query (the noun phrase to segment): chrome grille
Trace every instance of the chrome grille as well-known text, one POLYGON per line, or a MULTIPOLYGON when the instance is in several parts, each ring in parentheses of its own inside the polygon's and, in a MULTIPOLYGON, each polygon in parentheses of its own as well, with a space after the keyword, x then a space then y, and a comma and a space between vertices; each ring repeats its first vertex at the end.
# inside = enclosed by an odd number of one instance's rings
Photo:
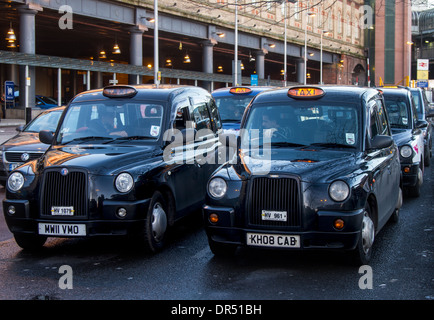
POLYGON ((21 156, 25 153, 27 153, 29 155, 29 159, 26 161, 29 161, 37 159, 43 155, 43 153, 41 152, 5 152, 5 158, 7 162, 24 162, 21 158, 21 156))
POLYGON ((41 199, 41 216, 47 217, 60 218, 80 218, 87 217, 88 214, 87 209, 87 196, 86 173, 81 171, 71 171, 66 175, 62 175, 59 168, 58 170, 45 172, 43 181, 41 199), (74 207, 74 216, 54 216, 50 213, 53 206, 68 207, 74 207))
POLYGON ((253 178, 250 191, 249 218, 249 224, 252 225, 272 226, 293 227, 297 227, 301 226, 301 212, 299 194, 299 189, 297 180, 293 178, 280 178, 259 177, 253 178), (287 211, 287 221, 270 221, 261 219, 262 210, 277 211, 287 211))

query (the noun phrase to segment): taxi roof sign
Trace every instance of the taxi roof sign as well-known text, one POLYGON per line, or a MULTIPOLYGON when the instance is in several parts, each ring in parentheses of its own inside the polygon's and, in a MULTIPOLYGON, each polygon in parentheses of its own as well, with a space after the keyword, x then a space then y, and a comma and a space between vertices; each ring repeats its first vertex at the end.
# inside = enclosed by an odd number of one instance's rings
POLYGON ((323 89, 315 87, 293 87, 295 88, 290 88, 288 91, 288 96, 297 99, 314 99, 322 97, 325 93, 323 89))
POLYGON ((138 91, 134 88, 129 86, 108 86, 103 89, 103 95, 110 98, 117 98, 132 97, 136 95, 138 91))
POLYGON ((234 87, 230 89, 229 92, 233 94, 246 94, 252 92, 252 89, 245 87, 234 87))

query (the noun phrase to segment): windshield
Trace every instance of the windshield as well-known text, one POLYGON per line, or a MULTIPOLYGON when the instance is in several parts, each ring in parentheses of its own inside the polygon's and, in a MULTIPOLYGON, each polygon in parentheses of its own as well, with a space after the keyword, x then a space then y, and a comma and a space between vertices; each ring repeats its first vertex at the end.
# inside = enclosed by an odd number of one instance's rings
POLYGON ((422 109, 422 105, 421 96, 417 91, 413 91, 413 89, 411 92, 413 97, 413 101, 414 101, 417 112, 419 114, 423 113, 422 109))
POLYGON ((263 144, 270 143, 272 147, 297 147, 312 146, 330 148, 341 148, 356 149, 360 144, 361 137, 360 133, 361 129, 359 115, 356 104, 347 103, 324 102, 310 101, 295 101, 290 104, 262 105, 257 105, 252 108, 245 125, 245 129, 242 133, 242 139, 243 147, 249 146, 263 146, 263 144))
POLYGON ((162 132, 163 105, 153 103, 141 102, 136 102, 117 100, 113 100, 109 103, 105 102, 81 103, 71 104, 68 109, 60 128, 59 133, 56 139, 57 143, 61 144, 89 142, 93 140, 106 140, 100 143, 107 143, 115 141, 143 140, 152 141, 158 140, 162 132))
POLYGON ((44 130, 55 131, 57 127, 59 119, 63 111, 64 110, 56 110, 58 111, 53 111, 46 113, 42 113, 31 122, 23 131, 26 132, 38 132, 42 130, 44 130))
POLYGON ((411 121, 409 121, 410 117, 408 112, 407 103, 405 97, 395 96, 384 96, 385 102, 390 124, 392 128, 399 128, 406 129, 410 128, 411 121))
POLYGON ((219 111, 222 122, 240 122, 243 114, 246 107, 250 102, 254 96, 248 95, 250 96, 234 96, 218 97, 214 97, 219 111))

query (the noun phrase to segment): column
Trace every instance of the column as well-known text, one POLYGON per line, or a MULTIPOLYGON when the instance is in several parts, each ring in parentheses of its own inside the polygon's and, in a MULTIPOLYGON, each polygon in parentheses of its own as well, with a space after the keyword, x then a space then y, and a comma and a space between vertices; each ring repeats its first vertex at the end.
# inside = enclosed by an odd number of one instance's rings
MULTIPOLYGON (((132 65, 139 66, 143 66, 143 42, 142 38, 145 30, 137 26, 135 26, 130 29, 130 64, 132 65)), ((142 76, 137 77, 139 76, 131 74, 133 75, 129 75, 129 84, 135 84, 142 83, 142 76)))
MULTIPOLYGON (((37 14, 38 10, 24 6, 20 7, 18 11, 20 15, 20 52, 30 54, 35 54, 35 15, 37 14)), ((35 105, 35 67, 29 66, 29 71, 28 75, 30 79, 30 87, 29 85, 26 91, 26 83, 25 66, 20 66, 20 85, 19 83, 20 91, 19 95, 20 103, 19 108, 24 109, 26 98, 28 102, 28 107, 33 108, 35 105)))
POLYGON ((258 79, 260 80, 265 78, 264 66, 265 62, 265 53, 263 50, 259 50, 257 51, 256 52, 256 72, 258 75, 258 79))
POLYGON ((304 59, 302 58, 296 60, 296 70, 297 82, 301 84, 305 83, 304 82, 304 76, 305 78, 304 71, 304 59))
MULTIPOLYGON (((213 72, 213 48, 214 44, 213 41, 207 40, 206 40, 202 42, 203 48, 203 72, 212 74, 213 72)), ((203 86, 206 90, 210 91, 212 90, 211 85, 211 81, 203 81, 203 86)))

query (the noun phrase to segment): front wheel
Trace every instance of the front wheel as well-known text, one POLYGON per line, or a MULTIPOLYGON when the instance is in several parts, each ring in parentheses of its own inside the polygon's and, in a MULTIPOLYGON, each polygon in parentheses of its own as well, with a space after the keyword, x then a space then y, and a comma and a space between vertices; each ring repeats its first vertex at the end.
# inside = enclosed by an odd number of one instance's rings
POLYGON ((372 248, 375 238, 375 225, 372 216, 371 210, 368 204, 367 204, 364 211, 362 223, 358 243, 353 253, 355 261, 363 265, 368 264, 372 256, 372 248))
POLYGON ((163 196, 160 192, 156 191, 152 197, 147 213, 145 220, 145 224, 144 229, 142 235, 142 240, 146 251, 150 252, 155 253, 159 251, 164 247, 167 234, 168 226, 168 215, 167 217, 168 208, 167 204, 163 196))

